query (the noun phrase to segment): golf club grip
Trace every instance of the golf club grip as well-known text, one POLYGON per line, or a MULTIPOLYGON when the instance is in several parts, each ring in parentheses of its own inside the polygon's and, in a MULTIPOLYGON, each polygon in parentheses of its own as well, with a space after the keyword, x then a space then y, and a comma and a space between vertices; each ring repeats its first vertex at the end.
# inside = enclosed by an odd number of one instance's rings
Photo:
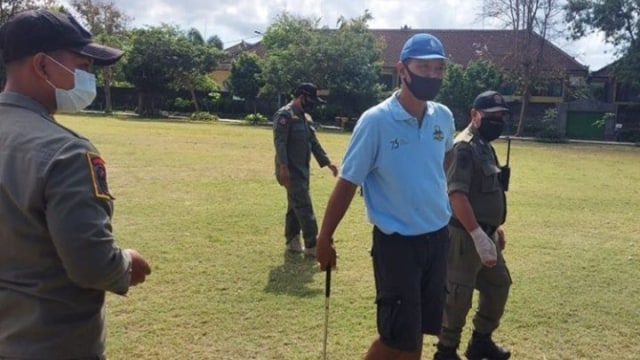
POLYGON ((328 298, 330 297, 331 287, 331 266, 329 265, 326 270, 325 290, 325 297, 328 298))

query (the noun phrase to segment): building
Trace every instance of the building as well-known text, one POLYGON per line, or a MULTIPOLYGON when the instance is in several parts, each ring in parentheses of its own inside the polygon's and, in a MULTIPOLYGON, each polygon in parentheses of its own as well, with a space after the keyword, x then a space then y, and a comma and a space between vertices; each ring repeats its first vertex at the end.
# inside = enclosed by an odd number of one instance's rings
MULTIPOLYGON (((402 46, 408 38, 417 33, 425 32, 433 34, 443 42, 448 57, 453 63, 466 65, 475 60, 488 60, 505 70, 505 73, 514 72, 528 65, 535 75, 526 113, 526 123, 529 127, 529 132, 536 131, 536 127, 540 127, 545 110, 557 107, 561 121, 558 126, 559 136, 570 135, 593 137, 602 137, 598 131, 589 130, 584 135, 582 131, 572 132, 571 128, 578 128, 593 124, 594 114, 585 117, 579 114, 582 110, 560 105, 571 101, 571 88, 586 86, 589 75, 589 69, 550 41, 536 34, 528 34, 523 31, 516 32, 511 30, 421 29, 369 29, 383 43, 381 81, 390 90, 400 84, 396 66, 402 46), (532 60, 523 64, 522 58, 532 60), (520 56, 525 52, 528 56, 520 56), (567 126, 571 127, 567 134, 567 126)), ((222 86, 229 73, 230 63, 240 51, 252 51, 260 56, 264 56, 264 49, 259 42, 254 44, 241 43, 228 49, 229 56, 214 74, 214 77, 222 86)), ((513 84, 506 83, 498 90, 504 94, 507 101, 511 104, 514 114, 518 114, 522 100, 521 94, 516 92, 517 87, 513 84)), ((602 107, 590 112, 600 116, 604 113, 609 112, 610 108, 602 107)), ((615 96, 622 96, 628 92, 614 92, 615 96)), ((616 97, 602 100, 612 101, 616 97)), ((596 75, 605 69, 597 71, 592 78, 596 75)))

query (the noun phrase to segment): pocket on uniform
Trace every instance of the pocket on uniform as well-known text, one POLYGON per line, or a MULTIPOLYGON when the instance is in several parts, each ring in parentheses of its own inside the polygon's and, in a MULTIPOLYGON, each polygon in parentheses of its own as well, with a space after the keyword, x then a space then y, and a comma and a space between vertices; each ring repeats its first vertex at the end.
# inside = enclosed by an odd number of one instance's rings
POLYGON ((305 124, 301 121, 295 121, 293 122, 292 123, 291 128, 293 132, 306 132, 307 130, 307 128, 305 124))
POLYGON ((483 176, 482 181, 482 192, 489 192, 500 191, 501 187, 498 177, 499 172, 500 174, 500 169, 497 165, 488 163, 490 164, 484 164, 482 167, 483 176))

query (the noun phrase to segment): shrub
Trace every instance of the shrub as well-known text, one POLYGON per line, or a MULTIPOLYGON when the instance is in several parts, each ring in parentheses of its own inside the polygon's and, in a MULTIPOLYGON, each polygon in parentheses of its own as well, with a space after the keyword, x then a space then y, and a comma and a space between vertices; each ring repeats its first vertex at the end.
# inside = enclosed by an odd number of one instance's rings
POLYGON ((193 106, 193 102, 191 100, 182 98, 180 97, 176 97, 173 101, 172 107, 177 110, 180 111, 187 111, 192 110, 193 106))
POLYGON ((541 129, 537 132, 536 137, 537 141, 548 142, 564 142, 566 141, 562 136, 558 135, 557 122, 557 118, 558 114, 556 108, 550 108, 545 111, 544 116, 542 121, 542 125, 541 129))
POLYGON ((218 117, 215 115, 208 112, 195 112, 191 114, 190 119, 190 120, 197 121, 217 121, 218 117))
POLYGON ((598 119, 599 120, 594 121, 592 125, 598 128, 601 128, 605 126, 609 121, 613 121, 616 117, 615 113, 605 113, 602 118, 598 119))
POLYGON ((266 124, 269 120, 265 115, 258 113, 252 113, 254 114, 249 114, 244 117, 244 120, 251 124, 255 125, 262 124, 266 124))

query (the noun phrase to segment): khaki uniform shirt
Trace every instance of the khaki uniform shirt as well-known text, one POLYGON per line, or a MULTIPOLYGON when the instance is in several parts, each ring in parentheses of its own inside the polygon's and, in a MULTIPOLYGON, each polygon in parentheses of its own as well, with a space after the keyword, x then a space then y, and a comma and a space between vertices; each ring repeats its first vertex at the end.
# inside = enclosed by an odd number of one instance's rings
POLYGON ((461 192, 466 194, 478 222, 496 227, 502 225, 506 218, 506 197, 498 177, 500 170, 493 146, 481 137, 475 127, 469 126, 456 137, 453 148, 453 161, 447 172, 448 193, 461 192))
POLYGON ((128 290, 131 258, 114 245, 111 222, 113 207, 112 198, 107 188, 105 163, 90 142, 54 121, 41 104, 20 94, 4 92, 0 94, 0 358, 35 359, 49 360, 94 357, 104 354, 104 308, 105 290, 124 295, 128 290))
POLYGON ((312 153, 321 168, 331 163, 329 158, 317 139, 312 122, 307 120, 304 113, 295 111, 290 103, 277 111, 273 119, 274 141, 276 153, 275 159, 276 171, 276 177, 278 174, 278 168, 280 164, 287 164, 289 169, 292 181, 301 180, 307 180, 309 177, 309 164, 312 153))

